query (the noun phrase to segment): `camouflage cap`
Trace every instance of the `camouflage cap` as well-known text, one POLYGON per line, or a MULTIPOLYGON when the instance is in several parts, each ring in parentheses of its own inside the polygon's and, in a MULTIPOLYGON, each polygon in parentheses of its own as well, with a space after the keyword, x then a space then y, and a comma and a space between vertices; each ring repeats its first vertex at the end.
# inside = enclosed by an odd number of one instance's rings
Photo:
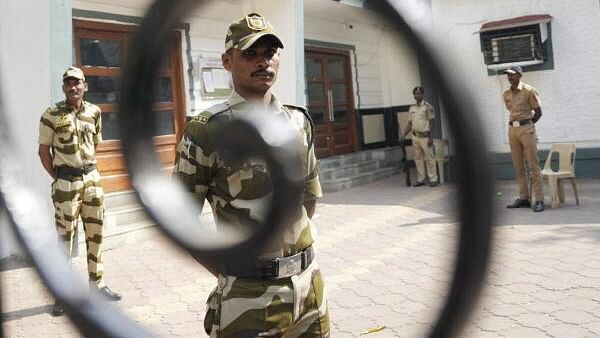
POLYGON ((73 78, 85 81, 85 77, 83 71, 79 68, 73 66, 69 66, 63 74, 63 81, 68 78, 73 78))
POLYGON ((279 48, 283 48, 283 44, 277 35, 273 32, 273 26, 261 15, 257 13, 251 13, 231 23, 228 30, 225 41, 225 50, 228 50, 232 48, 237 48, 241 50, 245 50, 254 44, 259 39, 265 36, 273 36, 279 48))

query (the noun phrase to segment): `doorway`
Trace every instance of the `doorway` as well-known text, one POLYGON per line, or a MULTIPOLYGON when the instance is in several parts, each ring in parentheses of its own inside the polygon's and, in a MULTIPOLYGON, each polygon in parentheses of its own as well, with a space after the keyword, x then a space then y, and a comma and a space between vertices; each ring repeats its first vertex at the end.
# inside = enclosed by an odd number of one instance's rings
POLYGON ((307 46, 305 52, 305 63, 307 98, 307 106, 315 126, 315 150, 317 158, 323 158, 350 153, 357 150, 356 121, 350 63, 350 55, 348 51, 307 46))
MULTIPOLYGON (((130 184, 121 148, 117 117, 119 113, 120 86, 122 68, 125 62, 129 40, 134 32, 136 26, 113 24, 79 20, 74 20, 74 49, 76 65, 84 71, 88 85, 88 91, 85 96, 86 100, 99 106, 102 111, 102 131, 103 141, 98 145, 97 152, 98 168, 102 176, 102 184, 106 192, 130 189, 130 184)), ((185 116, 185 108, 184 104, 181 53, 181 38, 179 32, 174 32, 164 50, 165 56, 158 72, 158 78, 155 84, 153 96, 154 100, 151 111, 148 112, 149 118, 155 118, 155 127, 153 140, 163 171, 170 171, 174 163, 176 146, 182 132, 185 116)))

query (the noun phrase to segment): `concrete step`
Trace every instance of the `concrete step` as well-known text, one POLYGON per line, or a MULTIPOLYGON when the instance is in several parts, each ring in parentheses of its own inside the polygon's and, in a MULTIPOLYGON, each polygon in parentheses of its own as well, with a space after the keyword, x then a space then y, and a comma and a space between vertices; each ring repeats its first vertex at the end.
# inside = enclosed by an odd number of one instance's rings
POLYGON ((125 190, 127 191, 122 191, 105 193, 105 208, 109 209, 131 205, 137 205, 138 203, 137 197, 133 190, 125 190))
POLYGON ((361 152, 349 154, 341 155, 319 160, 319 168, 323 170, 341 168, 351 164, 354 164, 373 160, 371 151, 364 151, 366 152, 361 152))
POLYGON ((127 227, 132 224, 149 221, 149 217, 144 209, 141 205, 137 204, 131 204, 118 207, 108 208, 106 209, 105 218, 105 222, 106 230, 110 232, 114 231, 118 231, 122 228, 127 227))
POLYGON ((319 166, 320 170, 324 170, 343 167, 350 164, 354 164, 369 161, 386 160, 392 162, 400 162, 402 159, 401 147, 389 147, 387 148, 383 148, 358 152, 354 153, 335 156, 319 160, 319 166))
POLYGON ((400 173, 401 169, 398 167, 387 167, 359 174, 355 176, 337 179, 322 181, 321 183, 323 191, 328 192, 334 192, 339 191, 372 182, 382 178, 394 175, 400 173))
POLYGON ((343 167, 333 168, 326 169, 319 172, 319 176, 321 181, 325 181, 344 178, 356 176, 362 173, 373 171, 387 166, 387 160, 377 160, 375 161, 368 161, 352 164, 348 164, 343 167))
POLYGON ((381 178, 400 172, 401 162, 403 158, 402 152, 400 147, 388 147, 337 156, 319 160, 319 176, 323 190, 328 192, 341 190, 355 186, 368 183, 381 178))
POLYGON ((111 192, 105 194, 105 205, 106 209, 105 218, 105 232, 107 236, 122 233, 134 229, 140 224, 152 224, 152 222, 143 208, 138 202, 137 197, 132 189, 127 191, 111 192))

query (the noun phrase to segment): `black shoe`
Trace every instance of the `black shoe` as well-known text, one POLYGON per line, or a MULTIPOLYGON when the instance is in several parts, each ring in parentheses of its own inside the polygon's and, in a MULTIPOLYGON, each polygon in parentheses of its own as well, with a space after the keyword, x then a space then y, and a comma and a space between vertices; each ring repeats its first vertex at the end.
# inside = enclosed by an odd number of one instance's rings
POLYGON ((423 182, 417 182, 414 186, 416 187, 423 186, 426 184, 423 182))
POLYGON ((433 182, 428 185, 431 187, 436 187, 438 184, 437 180, 436 182, 433 182))
POLYGON ((537 202, 536 202, 533 208, 533 211, 536 212, 541 212, 545 210, 545 207, 544 202, 539 201, 537 202))
POLYGON ((512 204, 507 206, 507 208, 530 208, 531 206, 530 202, 528 199, 524 200, 520 199, 516 199, 512 204))
POLYGON ((54 305, 52 309, 52 315, 56 317, 61 316, 65 314, 65 309, 63 305, 59 301, 55 301, 54 305))
POLYGON ((117 301, 122 300, 122 296, 121 294, 111 290, 108 286, 104 286, 104 287, 97 289, 97 290, 102 297, 108 300, 113 301, 117 301))

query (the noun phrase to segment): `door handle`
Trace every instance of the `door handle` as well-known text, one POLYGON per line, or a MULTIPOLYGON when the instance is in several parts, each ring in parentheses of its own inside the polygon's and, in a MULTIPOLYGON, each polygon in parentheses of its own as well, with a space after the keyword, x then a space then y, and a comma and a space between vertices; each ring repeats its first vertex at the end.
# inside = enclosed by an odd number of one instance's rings
POLYGON ((327 94, 329 110, 329 118, 330 122, 334 122, 335 121, 334 110, 333 112, 334 107, 333 104, 332 91, 330 90, 328 90, 327 94))

